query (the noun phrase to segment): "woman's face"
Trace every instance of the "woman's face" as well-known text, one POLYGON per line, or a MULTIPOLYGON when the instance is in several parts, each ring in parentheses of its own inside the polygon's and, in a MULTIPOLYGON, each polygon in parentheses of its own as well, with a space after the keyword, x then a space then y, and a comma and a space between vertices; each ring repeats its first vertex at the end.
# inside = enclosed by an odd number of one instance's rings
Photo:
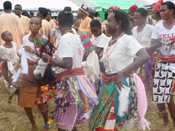
POLYGON ((101 27, 91 27, 91 33, 96 37, 100 35, 101 33, 101 27))
POLYGON ((113 13, 111 13, 108 17, 107 21, 108 21, 106 25, 106 29, 108 34, 112 35, 112 34, 116 33, 116 32, 119 28, 118 29, 118 24, 115 19, 115 17, 113 13))
POLYGON ((116 22, 115 17, 113 13, 111 13, 108 17, 108 21, 106 25, 106 29, 107 33, 111 35, 116 33, 116 32, 118 28, 116 27, 118 27, 118 23, 116 22))
POLYGON ((170 18, 171 17, 173 17, 174 13, 175 12, 171 9, 168 9, 167 5, 162 5, 160 11, 160 15, 163 20, 166 20, 170 18))
POLYGON ((134 23, 137 25, 141 25, 146 22, 146 17, 143 17, 139 12, 135 12, 134 17, 134 23))
POLYGON ((32 17, 34 18, 31 18, 30 23, 30 27, 31 33, 38 33, 41 27, 41 19, 36 17, 32 17))

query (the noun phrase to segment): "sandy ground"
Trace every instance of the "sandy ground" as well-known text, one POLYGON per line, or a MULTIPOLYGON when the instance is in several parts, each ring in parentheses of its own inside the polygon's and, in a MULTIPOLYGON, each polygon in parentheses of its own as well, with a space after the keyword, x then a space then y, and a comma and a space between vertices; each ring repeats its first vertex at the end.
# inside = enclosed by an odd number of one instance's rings
MULTIPOLYGON (((31 126, 22 108, 20 108, 17 104, 17 97, 14 98, 12 104, 9 104, 8 101, 9 91, 5 88, 3 83, 1 81, 0 84, 0 131, 30 131, 31 127, 31 126)), ((173 128, 171 120, 167 128, 165 128, 162 126, 162 122, 160 117, 158 115, 157 110, 155 104, 151 101, 151 97, 149 97, 149 105, 148 112, 146 117, 151 123, 151 130, 149 131, 175 131, 175 128, 173 128)), ((34 109, 34 113, 36 121, 37 121, 38 131, 43 131, 43 124, 42 126, 43 120, 42 122, 41 116, 37 109, 34 109)), ((78 126, 78 131, 88 131, 88 125, 86 122, 86 124, 78 126)), ((127 128, 120 130, 123 131, 141 131, 141 130, 137 128, 125 127, 127 128)), ((49 129, 49 131, 57 131, 57 129, 49 129)))

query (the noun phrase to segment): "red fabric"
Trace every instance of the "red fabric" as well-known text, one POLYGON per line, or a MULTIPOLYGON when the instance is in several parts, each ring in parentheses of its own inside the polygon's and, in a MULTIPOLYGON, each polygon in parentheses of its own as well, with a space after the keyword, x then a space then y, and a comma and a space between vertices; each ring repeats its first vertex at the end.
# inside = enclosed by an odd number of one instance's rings
POLYGON ((152 8, 153 11, 156 12, 160 12, 161 5, 163 4, 163 0, 160 0, 154 4, 152 8))
POLYGON ((138 8, 137 5, 133 5, 128 9, 132 12, 136 12, 138 8))
POLYGON ((92 46, 93 45, 91 41, 89 41, 89 42, 84 44, 84 46, 83 44, 84 48, 88 48, 92 46))
POLYGON ((107 119, 109 120, 113 120, 117 118, 116 117, 115 113, 111 113, 108 117, 107 119))
POLYGON ((84 34, 82 35, 81 36, 81 40, 83 40, 91 37, 91 35, 89 34, 84 34))
POLYGON ((64 80, 65 78, 77 75, 84 75, 84 71, 83 68, 76 68, 72 69, 66 70, 57 75, 57 80, 64 80))
POLYGON ((158 56, 158 58, 162 61, 166 62, 170 62, 175 63, 175 55, 170 55, 172 56, 158 56))
POLYGON ((83 43, 84 48, 88 48, 92 46, 93 44, 90 39, 91 39, 91 34, 87 33, 89 34, 85 34, 81 35, 81 39, 83 43))
POLYGON ((117 79, 116 75, 106 76, 108 75, 102 74, 102 80, 106 83, 110 83, 111 81, 115 81, 117 79))
POLYGON ((4 72, 3 71, 4 63, 2 62, 0 62, 0 73, 4 72))
POLYGON ((173 45, 175 41, 175 37, 173 37, 170 39, 172 43, 173 45))

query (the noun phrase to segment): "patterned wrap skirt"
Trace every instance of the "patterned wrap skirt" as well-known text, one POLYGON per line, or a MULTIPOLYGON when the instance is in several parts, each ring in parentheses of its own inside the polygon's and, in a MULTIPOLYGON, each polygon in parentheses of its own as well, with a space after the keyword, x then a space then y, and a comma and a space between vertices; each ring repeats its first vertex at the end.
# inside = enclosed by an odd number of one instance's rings
POLYGON ((73 128, 77 123, 81 122, 81 120, 83 104, 80 97, 79 92, 80 91, 81 91, 88 97, 89 101, 90 104, 95 105, 98 103, 98 98, 96 94, 95 89, 86 77, 80 76, 72 76, 74 77, 70 77, 65 80, 61 81, 57 81, 56 90, 56 95, 57 93, 56 100, 56 109, 54 114, 54 118, 55 118, 57 122, 57 126, 61 129, 67 130, 69 131, 73 130, 73 128))
POLYGON ((121 128, 127 121, 135 117, 136 117, 137 107, 137 100, 135 86, 133 79, 129 77, 122 81, 122 86, 121 88, 129 89, 128 97, 122 96, 125 100, 121 100, 122 101, 124 102, 127 98, 128 99, 126 112, 122 115, 120 115, 119 111, 121 106, 125 106, 124 105, 120 103, 120 93, 121 93, 119 87, 114 83, 110 83, 103 86, 100 93, 99 103, 94 109, 91 115, 90 121, 89 124, 89 130, 92 131, 115 131, 118 129, 116 128, 121 128))
POLYGON ((173 82, 175 78, 175 72, 174 74, 173 70, 175 67, 175 63, 163 62, 158 62, 157 64, 156 62, 155 71, 154 77, 153 92, 153 101, 157 103, 169 103, 170 101, 170 99, 172 95, 173 86, 173 82))

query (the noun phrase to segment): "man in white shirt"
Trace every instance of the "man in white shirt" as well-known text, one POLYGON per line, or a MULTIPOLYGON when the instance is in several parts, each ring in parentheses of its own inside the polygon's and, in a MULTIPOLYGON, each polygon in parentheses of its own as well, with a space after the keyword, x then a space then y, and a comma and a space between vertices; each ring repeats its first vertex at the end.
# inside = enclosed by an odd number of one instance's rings
POLYGON ((147 17, 148 13, 144 8, 139 8, 135 13, 134 18, 134 22, 135 20, 136 25, 132 30, 133 35, 140 43, 142 45, 145 47, 149 47, 150 45, 152 32, 153 30, 153 26, 149 24, 146 24, 147 17))
MULTIPOLYGON (((143 8, 138 8, 134 15, 134 21, 136 25, 132 30, 133 35, 139 42, 142 46, 146 48, 150 46, 151 42, 151 37, 153 30, 153 26, 149 24, 146 24, 148 14, 147 10, 146 10, 143 8)), ((149 87, 152 81, 152 72, 153 62, 151 58, 143 67, 143 71, 141 68, 140 72, 140 76, 141 75, 143 80, 147 87, 149 87)))

